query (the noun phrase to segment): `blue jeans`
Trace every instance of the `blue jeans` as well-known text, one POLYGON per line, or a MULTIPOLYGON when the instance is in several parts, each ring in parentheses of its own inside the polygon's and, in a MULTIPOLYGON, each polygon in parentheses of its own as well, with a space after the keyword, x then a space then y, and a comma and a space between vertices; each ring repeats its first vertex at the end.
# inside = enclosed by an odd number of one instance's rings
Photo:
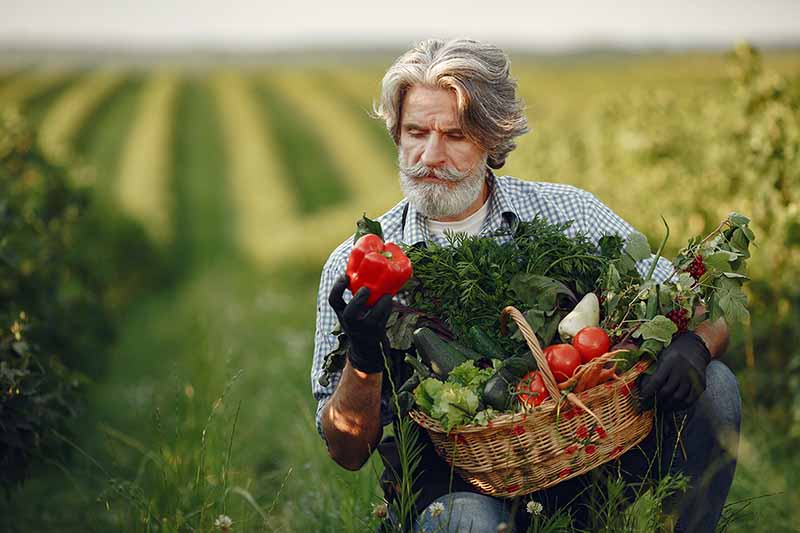
MULTIPOLYGON (((700 532, 714 532, 731 485, 735 470, 741 418, 741 404, 737 379, 722 361, 712 360, 706 371, 706 389, 692 409, 683 413, 672 413, 656 419, 653 431, 636 447, 620 457, 618 465, 623 478, 630 484, 646 478, 659 478, 668 473, 684 473, 690 480, 689 488, 665 503, 666 511, 677 514, 678 520, 675 531, 700 532), (661 454, 657 453, 660 440, 661 454)), ((436 499, 418 518, 418 529, 425 532, 495 532, 499 523, 513 523, 509 501, 469 492, 456 492, 436 499)), ((542 503, 547 514, 572 502, 575 496, 591 483, 591 475, 587 474, 564 482, 551 488, 532 494, 531 498, 542 503)), ((571 506, 578 527, 592 528, 584 505, 571 506)))

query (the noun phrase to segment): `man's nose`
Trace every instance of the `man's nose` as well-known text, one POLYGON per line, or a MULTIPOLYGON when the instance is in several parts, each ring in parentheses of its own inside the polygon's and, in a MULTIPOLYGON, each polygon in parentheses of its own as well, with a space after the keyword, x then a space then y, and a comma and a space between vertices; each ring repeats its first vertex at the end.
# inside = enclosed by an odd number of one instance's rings
POLYGON ((421 162, 427 166, 432 167, 437 167, 443 165, 445 162, 445 150, 443 138, 437 132, 432 132, 428 137, 425 147, 421 156, 421 162))

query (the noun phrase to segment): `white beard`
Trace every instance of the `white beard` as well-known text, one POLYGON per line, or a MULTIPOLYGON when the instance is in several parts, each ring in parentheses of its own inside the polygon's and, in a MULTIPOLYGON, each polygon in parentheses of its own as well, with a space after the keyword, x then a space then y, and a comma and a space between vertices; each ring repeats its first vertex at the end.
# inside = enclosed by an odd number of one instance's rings
POLYGON ((398 161, 401 190, 414 208, 428 218, 436 219, 455 216, 463 212, 477 200, 482 190, 486 173, 486 160, 482 161, 473 168, 462 172, 447 167, 441 168, 432 168, 420 163, 413 165, 406 165, 403 160, 402 154, 399 154, 398 161), (455 184, 424 181, 420 179, 433 174, 438 178, 455 184))

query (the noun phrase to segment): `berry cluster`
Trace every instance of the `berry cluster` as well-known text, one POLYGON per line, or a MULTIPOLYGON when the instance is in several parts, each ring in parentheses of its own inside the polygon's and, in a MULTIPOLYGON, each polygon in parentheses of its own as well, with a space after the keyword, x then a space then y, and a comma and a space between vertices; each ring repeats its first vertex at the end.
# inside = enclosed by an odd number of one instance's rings
POLYGON ((677 326, 679 332, 684 332, 688 330, 689 319, 687 310, 683 308, 678 308, 680 309, 675 309, 667 313, 666 316, 668 318, 677 326))
POLYGON ((703 262, 703 259, 701 255, 696 255, 687 270, 692 277, 697 281, 707 270, 703 262))

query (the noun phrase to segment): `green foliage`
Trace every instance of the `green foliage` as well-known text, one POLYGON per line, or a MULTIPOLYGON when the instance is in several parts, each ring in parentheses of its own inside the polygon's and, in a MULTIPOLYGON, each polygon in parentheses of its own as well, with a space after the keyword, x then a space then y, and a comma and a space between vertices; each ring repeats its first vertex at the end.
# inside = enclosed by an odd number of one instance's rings
POLYGON ((307 214, 344 202, 348 196, 346 181, 336 170, 337 166, 331 162, 331 156, 325 149, 318 131, 305 121, 302 114, 292 110, 291 106, 273 85, 265 80, 257 85, 256 93, 264 111, 265 125, 271 129, 272 135, 279 147, 278 153, 291 181, 289 188, 295 191, 298 206, 302 213, 307 214))
MULTIPOLYGON (((595 254, 595 248, 582 234, 570 239, 564 232, 569 225, 553 225, 538 217, 530 221, 520 221, 513 233, 501 233, 503 243, 491 238, 471 237, 464 234, 448 234, 448 245, 440 246, 432 243, 425 247, 408 249, 407 253, 414 266, 414 283, 411 289, 411 301, 413 306, 433 315, 441 317, 458 338, 465 337, 470 326, 478 326, 509 354, 525 349, 518 341, 500 336, 500 312, 508 305, 520 306, 520 311, 527 312, 532 304, 526 290, 522 290, 520 276, 546 276, 546 282, 539 278, 530 278, 548 286, 543 296, 554 305, 561 295, 584 294, 592 289, 606 260, 595 254)), ((545 310, 552 315, 552 307, 545 310)))
POLYGON ((67 432, 67 420, 80 412, 82 403, 76 390, 87 381, 85 374, 95 378, 102 374, 106 361, 103 352, 113 337, 113 320, 135 294, 153 283, 152 269, 157 257, 139 229, 129 221, 93 206, 88 191, 71 185, 69 169, 52 165, 42 156, 26 123, 17 113, 8 110, 0 118, 0 310, 0 356, 3 396, 0 411, 3 427, 0 450, 0 485, 7 489, 25 478, 30 464, 37 455, 50 455, 61 443, 53 437, 56 431, 67 432), (132 258, 138 259, 135 270, 130 263, 132 258))
POLYGON ((48 455, 58 446, 52 432, 64 428, 68 418, 75 415, 79 406, 75 391, 85 380, 81 375, 68 369, 81 355, 80 351, 89 335, 94 338, 96 348, 111 326, 107 321, 82 320, 88 313, 103 317, 101 296, 69 251, 79 235, 79 219, 86 206, 86 194, 68 186, 65 170, 49 164, 35 147, 33 137, 19 115, 10 110, 0 115, 0 328, 0 384, 2 391, 0 402, 0 487, 8 490, 25 480, 31 463, 38 454, 48 455), (71 330, 75 326, 88 326, 91 330, 71 330))
POLYGON ((175 243, 170 251, 176 275, 183 276, 203 262, 218 261, 233 253, 233 217, 230 211, 228 189, 225 179, 225 164, 219 115, 220 111, 204 78, 186 80, 180 87, 176 108, 172 148, 172 197, 175 243))

